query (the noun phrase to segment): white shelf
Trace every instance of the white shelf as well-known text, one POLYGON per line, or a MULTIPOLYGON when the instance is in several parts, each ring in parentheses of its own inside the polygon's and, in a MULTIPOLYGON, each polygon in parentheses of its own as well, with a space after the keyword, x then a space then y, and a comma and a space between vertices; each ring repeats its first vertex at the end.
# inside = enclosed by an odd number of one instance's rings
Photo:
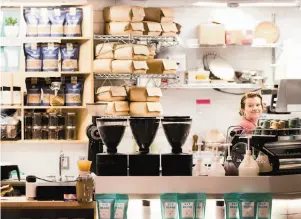
POLYGON ((101 74, 95 73, 94 75, 95 79, 131 79, 146 78, 163 79, 161 78, 168 79, 176 79, 179 77, 175 74, 127 74, 129 73, 121 74, 101 74))
POLYGON ((205 83, 203 84, 190 84, 180 85, 174 84, 176 85, 171 85, 160 87, 163 89, 215 89, 213 88, 220 89, 259 89, 261 88, 260 85, 254 84, 245 84, 227 83, 205 83))
POLYGON ((148 177, 132 176, 134 177, 128 176, 121 177, 115 176, 99 176, 95 178, 95 194, 108 193, 120 193, 140 197, 146 197, 151 196, 158 197, 159 194, 166 193, 181 193, 202 192, 206 193, 210 197, 217 197, 221 198, 225 193, 230 193, 234 192, 239 193, 272 193, 274 198, 283 198, 297 196, 301 196, 301 175, 290 175, 286 176, 269 176, 247 177, 233 177, 229 176, 219 177, 211 177, 173 176, 152 176, 148 177))
POLYGON ((87 41, 93 39, 90 37, 17 37, 13 38, 1 37, 0 40, 0 45, 3 46, 22 46, 23 43, 29 43, 48 42, 53 42, 60 43, 63 41, 87 41))
POLYGON ((177 37, 159 36, 149 36, 145 35, 139 36, 125 35, 127 36, 109 35, 94 35, 94 40, 109 41, 133 41, 131 40, 138 41, 151 41, 149 40, 164 42, 175 42, 177 41, 177 37))
POLYGON ((274 44, 260 44, 244 45, 201 45, 197 44, 193 45, 187 45, 187 48, 219 48, 276 48, 281 47, 282 44, 278 44, 276 43, 274 44))

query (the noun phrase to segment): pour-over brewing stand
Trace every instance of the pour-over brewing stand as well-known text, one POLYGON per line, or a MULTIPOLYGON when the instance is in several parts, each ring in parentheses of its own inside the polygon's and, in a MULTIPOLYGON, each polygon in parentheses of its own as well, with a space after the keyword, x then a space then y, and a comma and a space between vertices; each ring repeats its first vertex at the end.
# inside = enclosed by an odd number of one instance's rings
POLYGON ((129 154, 129 176, 160 176, 160 155, 158 154, 150 153, 150 146, 153 141, 155 137, 160 123, 160 119, 153 117, 130 117, 130 124, 133 135, 139 147, 139 153, 129 154))
MULTIPOLYGON (((104 143, 107 147, 107 153, 98 153, 96 156, 96 175, 101 176, 127 176, 127 165, 128 163, 127 154, 118 153, 117 151, 117 147, 121 140, 124 134, 125 129, 125 125, 121 134, 118 136, 111 133, 106 134, 110 134, 110 138, 116 138, 113 140, 117 139, 118 144, 111 147, 110 142, 111 139, 106 138, 105 133, 101 131, 101 125, 99 121, 111 122, 117 122, 126 123, 127 119, 118 119, 98 118, 97 121, 97 127, 99 131, 99 133, 104 143)), ((114 128, 111 130, 109 131, 114 131, 114 128)), ((124 125, 119 125, 122 126, 124 125)))
POLYGON ((165 154, 161 154, 162 176, 192 176, 193 156, 194 155, 190 154, 182 153, 182 147, 185 142, 190 130, 191 122, 193 120, 188 117, 165 117, 161 120, 162 122, 163 128, 166 136, 172 148, 172 153, 165 154), (164 124, 165 122, 169 125, 184 124, 188 126, 188 130, 181 130, 184 131, 178 134, 181 139, 181 142, 172 142, 173 137, 169 135, 173 134, 173 132, 169 130, 167 126, 164 124))

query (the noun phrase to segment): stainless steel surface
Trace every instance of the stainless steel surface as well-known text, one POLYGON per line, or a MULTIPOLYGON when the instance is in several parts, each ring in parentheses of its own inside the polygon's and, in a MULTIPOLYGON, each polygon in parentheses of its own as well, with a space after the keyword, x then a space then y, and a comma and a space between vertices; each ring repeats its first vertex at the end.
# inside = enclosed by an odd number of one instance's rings
POLYGON ((279 112, 290 112, 290 110, 294 112, 301 112, 301 97, 300 99, 301 93, 301 79, 285 79, 280 81, 280 84, 278 90, 276 107, 276 111, 279 112), (293 111, 292 108, 296 108, 293 111))

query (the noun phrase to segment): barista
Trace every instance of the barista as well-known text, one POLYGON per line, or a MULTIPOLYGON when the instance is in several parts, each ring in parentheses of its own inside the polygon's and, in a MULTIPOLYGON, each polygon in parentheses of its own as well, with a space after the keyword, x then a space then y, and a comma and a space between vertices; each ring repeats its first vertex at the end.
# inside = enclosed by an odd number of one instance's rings
POLYGON ((263 111, 264 106, 262 100, 262 96, 258 93, 253 92, 249 92, 244 95, 241 100, 240 105, 240 110, 239 114, 242 116, 242 120, 240 124, 239 125, 245 129, 247 129, 242 132, 247 134, 251 134, 252 132, 256 127, 258 123, 258 121, 263 111))

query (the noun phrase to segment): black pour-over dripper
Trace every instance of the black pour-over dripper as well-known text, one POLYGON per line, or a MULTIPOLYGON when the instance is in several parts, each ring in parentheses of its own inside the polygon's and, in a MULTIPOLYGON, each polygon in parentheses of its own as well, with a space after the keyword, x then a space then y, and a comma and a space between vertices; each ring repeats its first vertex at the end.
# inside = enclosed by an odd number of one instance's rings
POLYGON ((127 123, 127 119, 121 118, 97 118, 96 121, 98 130, 104 144, 106 145, 108 154, 109 153, 117 153, 117 148, 124 134, 127 123))
POLYGON ((132 133, 135 139, 135 140, 139 147, 139 152, 145 154, 149 153, 150 149, 149 149, 156 135, 159 126, 160 120, 159 118, 153 117, 131 117, 129 120, 132 133))
POLYGON ((182 153, 182 147, 186 141, 190 131, 192 120, 190 117, 182 116, 184 117, 178 116, 176 117, 165 117, 161 120, 164 131, 165 134, 169 143, 172 148, 172 153, 182 153))

